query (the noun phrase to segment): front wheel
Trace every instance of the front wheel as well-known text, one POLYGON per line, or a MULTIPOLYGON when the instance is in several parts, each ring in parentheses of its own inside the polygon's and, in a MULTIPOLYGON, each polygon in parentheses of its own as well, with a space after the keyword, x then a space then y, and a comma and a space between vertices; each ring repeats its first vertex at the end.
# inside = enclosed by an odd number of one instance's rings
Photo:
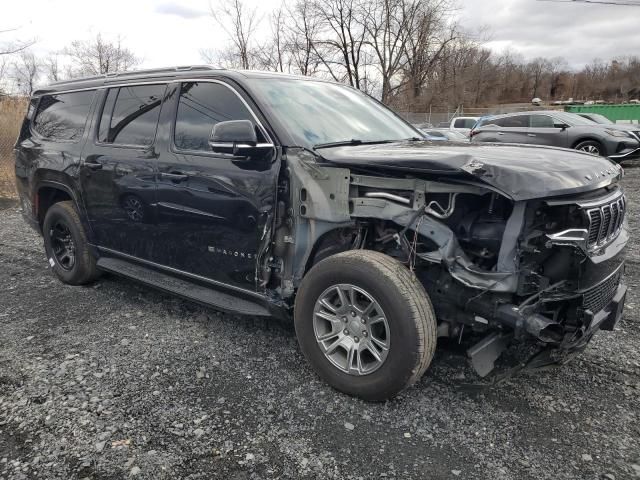
POLYGON ((599 142, 591 140, 587 140, 589 141, 584 141, 579 143, 574 147, 576 150, 598 156, 604 156, 604 150, 602 146, 599 142))
POLYGON ((395 259, 376 251, 358 250, 340 253, 320 261, 305 276, 296 297, 294 319, 297 337, 302 351, 318 375, 337 390, 372 401, 380 401, 392 397, 419 379, 430 364, 434 353, 437 339, 435 315, 427 294, 415 275, 395 259))

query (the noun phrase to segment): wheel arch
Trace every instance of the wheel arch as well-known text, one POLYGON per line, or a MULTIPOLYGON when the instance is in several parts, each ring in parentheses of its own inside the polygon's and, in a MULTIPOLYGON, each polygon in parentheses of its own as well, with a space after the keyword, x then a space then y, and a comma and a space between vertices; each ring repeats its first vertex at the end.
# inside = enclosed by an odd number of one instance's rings
POLYGON ((92 232, 84 211, 80 195, 75 186, 76 181, 69 175, 59 172, 41 169, 34 174, 33 189, 33 212, 40 228, 42 227, 47 210, 53 205, 61 201, 69 201, 73 202, 88 239, 92 244, 92 232))
POLYGON ((603 141, 595 137, 591 136, 585 136, 587 137, 582 137, 576 140, 572 143, 571 148, 574 149, 581 143, 588 141, 592 141, 598 143, 604 150, 605 146, 603 141))

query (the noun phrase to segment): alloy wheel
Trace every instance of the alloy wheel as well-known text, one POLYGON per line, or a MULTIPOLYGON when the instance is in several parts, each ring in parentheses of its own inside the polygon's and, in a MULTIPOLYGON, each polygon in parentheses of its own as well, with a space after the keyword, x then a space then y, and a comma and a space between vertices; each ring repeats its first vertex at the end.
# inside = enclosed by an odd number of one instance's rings
POLYGON ((590 144, 582 146, 578 149, 581 151, 585 151, 583 152, 589 153, 593 155, 600 155, 600 152, 598 147, 594 145, 590 144))
POLYGON ((350 284, 338 284, 327 288, 319 297, 315 305, 313 315, 313 324, 316 340, 326 358, 336 367, 349 375, 360 376, 372 373, 384 364, 390 348, 390 331, 387 317, 379 304, 372 295, 363 289, 350 284))
POLYGON ((65 224, 57 220, 49 231, 49 236, 51 243, 53 254, 57 262, 63 269, 68 271, 72 270, 75 264, 75 257, 76 247, 69 227, 65 224))

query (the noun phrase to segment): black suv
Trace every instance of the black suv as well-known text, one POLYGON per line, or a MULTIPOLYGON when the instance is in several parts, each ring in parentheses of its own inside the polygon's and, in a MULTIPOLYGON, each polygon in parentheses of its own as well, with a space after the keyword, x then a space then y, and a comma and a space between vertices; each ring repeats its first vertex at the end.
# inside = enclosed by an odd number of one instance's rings
POLYGON ((526 146, 454 144, 443 146, 422 140, 419 132, 378 102, 350 87, 314 79, 265 73, 186 67, 103 76, 54 84, 34 93, 16 145, 16 173, 24 217, 42 233, 50 267, 63 282, 76 285, 94 281, 102 271, 112 272, 213 307, 248 315, 293 318, 301 349, 317 373, 336 389, 371 400, 387 399, 419 379, 430 364, 439 336, 468 344, 470 360, 480 375, 486 375, 501 352, 512 342, 538 349, 537 364, 555 361, 583 348, 598 329, 612 330, 622 313, 626 289, 621 280, 627 232, 621 168, 605 159, 567 150, 526 146))

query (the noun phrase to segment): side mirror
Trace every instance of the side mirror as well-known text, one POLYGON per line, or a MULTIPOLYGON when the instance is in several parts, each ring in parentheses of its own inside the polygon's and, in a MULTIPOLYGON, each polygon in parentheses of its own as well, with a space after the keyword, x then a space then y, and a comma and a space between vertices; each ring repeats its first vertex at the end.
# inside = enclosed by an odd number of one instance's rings
POLYGON ((209 144, 213 152, 246 159, 264 159, 273 157, 274 151, 274 145, 270 143, 258 143, 256 127, 250 120, 234 120, 220 122, 214 125, 209 141, 209 144))
POLYGON ((565 123, 558 123, 553 125, 555 128, 559 128, 564 131, 565 130, 569 127, 569 125, 565 123))
POLYGON ((214 152, 236 154, 236 150, 253 147, 257 146, 257 135, 253 123, 248 120, 235 120, 220 122, 214 125, 209 141, 210 146, 214 152))

